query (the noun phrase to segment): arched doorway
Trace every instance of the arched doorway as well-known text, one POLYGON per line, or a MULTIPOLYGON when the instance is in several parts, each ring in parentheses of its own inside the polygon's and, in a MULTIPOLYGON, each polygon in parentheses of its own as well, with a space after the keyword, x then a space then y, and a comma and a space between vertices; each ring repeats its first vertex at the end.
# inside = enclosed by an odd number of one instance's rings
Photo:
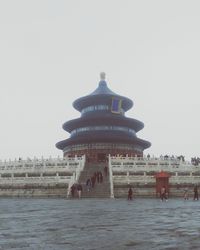
POLYGON ((162 171, 160 172, 155 175, 156 181, 156 196, 159 197, 160 197, 160 192, 162 187, 165 187, 166 189, 167 194, 168 192, 168 196, 170 192, 169 187, 169 182, 170 174, 169 174, 166 172, 162 171))

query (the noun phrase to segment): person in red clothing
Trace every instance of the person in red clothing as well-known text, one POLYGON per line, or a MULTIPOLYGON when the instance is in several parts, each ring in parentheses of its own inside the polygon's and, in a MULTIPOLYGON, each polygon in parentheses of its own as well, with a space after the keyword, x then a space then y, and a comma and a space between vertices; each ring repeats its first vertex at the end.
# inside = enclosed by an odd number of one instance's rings
POLYGON ((71 186, 71 196, 73 199, 75 194, 75 190, 76 188, 74 184, 71 186))
POLYGON ((128 200, 132 200, 133 196, 133 191, 131 187, 129 187, 128 194, 128 200))
POLYGON ((78 184, 77 189, 78 194, 78 198, 81 198, 82 192, 82 185, 80 184, 78 184))
POLYGON ((196 184, 194 187, 194 198, 192 199, 197 200, 199 199, 198 192, 198 186, 196 184))
POLYGON ((103 176, 102 172, 99 172, 99 182, 102 183, 103 181, 103 176))
POLYGON ((107 178, 108 172, 108 167, 106 165, 104 168, 104 174, 107 178))
POLYGON ((89 192, 92 186, 91 178, 88 178, 86 182, 87 191, 89 192))
POLYGON ((163 202, 164 198, 166 202, 167 200, 167 191, 165 186, 164 185, 161 189, 160 193, 160 197, 163 202))
POLYGON ((95 176, 93 175, 91 178, 92 188, 94 188, 96 180, 95 176))

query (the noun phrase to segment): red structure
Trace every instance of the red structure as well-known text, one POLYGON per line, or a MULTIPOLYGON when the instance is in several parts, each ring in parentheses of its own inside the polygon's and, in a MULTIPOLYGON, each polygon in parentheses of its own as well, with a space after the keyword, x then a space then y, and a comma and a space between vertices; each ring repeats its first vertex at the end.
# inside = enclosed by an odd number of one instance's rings
POLYGON ((101 79, 96 90, 89 95, 80 98, 74 101, 73 107, 81 113, 81 117, 67 122, 63 124, 63 129, 70 133, 70 138, 59 142, 55 146, 63 151, 64 156, 86 155, 88 160, 93 161, 106 161, 108 154, 115 155, 143 156, 143 150, 151 146, 150 142, 141 139, 137 137, 136 133, 144 127, 143 123, 135 119, 126 117, 125 112, 132 108, 133 102, 128 98, 115 93, 108 88, 105 79, 105 73, 101 73, 101 79))
POLYGON ((155 175, 156 181, 156 192, 157 196, 160 196, 160 192, 162 187, 165 187, 166 188, 166 192, 169 194, 169 182, 170 174, 169 174, 166 172, 162 171, 160 172, 155 175))

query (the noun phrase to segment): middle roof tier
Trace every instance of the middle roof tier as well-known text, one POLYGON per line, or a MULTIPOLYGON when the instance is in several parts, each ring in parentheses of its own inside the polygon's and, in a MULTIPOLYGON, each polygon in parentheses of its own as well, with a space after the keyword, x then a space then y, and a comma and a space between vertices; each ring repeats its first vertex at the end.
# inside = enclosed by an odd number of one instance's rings
POLYGON ((75 129, 88 126, 113 126, 120 126, 127 127, 134 130, 136 133, 142 129, 143 129, 144 125, 141 121, 132 118, 128 118, 123 116, 118 116, 110 114, 103 114, 100 116, 82 117, 68 121, 65 123, 62 126, 64 130, 70 133, 75 129))

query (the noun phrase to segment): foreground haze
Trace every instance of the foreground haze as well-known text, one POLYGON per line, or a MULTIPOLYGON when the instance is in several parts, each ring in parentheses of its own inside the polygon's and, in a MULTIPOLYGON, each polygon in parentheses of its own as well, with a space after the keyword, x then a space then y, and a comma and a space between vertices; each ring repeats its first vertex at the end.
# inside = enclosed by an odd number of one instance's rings
POLYGON ((200 126, 199 110, 200 104, 199 91, 200 76, 199 72, 200 64, 200 31, 199 27, 200 19, 199 11, 200 1, 169 0, 165 1, 103 0, 68 1, 64 0, 37 0, 33 1, 19 0, 0 1, 0 65, 1 69, 0 80, 0 115, 1 119, 0 140, 0 159, 16 158, 21 157, 43 157, 62 155, 60 151, 55 148, 55 143, 69 136, 61 127, 64 122, 80 115, 72 107, 72 103, 76 98, 90 93, 97 87, 99 79, 99 72, 106 71, 108 86, 115 92, 128 97, 134 101, 135 105, 126 115, 141 120, 146 125, 138 136, 151 142, 153 146, 145 152, 158 156, 162 154, 185 155, 187 159, 194 156, 199 156, 200 126))
POLYGON ((191 200, 185 201, 178 199, 173 199, 166 202, 162 202, 158 199, 136 199, 132 201, 109 199, 111 200, 98 200, 94 199, 88 200, 37 199, 0 199, 0 249, 20 249, 29 250, 33 249, 74 250, 138 250, 160 249, 173 250, 178 250, 199 249, 200 235, 200 224, 199 222, 200 204, 191 200))

